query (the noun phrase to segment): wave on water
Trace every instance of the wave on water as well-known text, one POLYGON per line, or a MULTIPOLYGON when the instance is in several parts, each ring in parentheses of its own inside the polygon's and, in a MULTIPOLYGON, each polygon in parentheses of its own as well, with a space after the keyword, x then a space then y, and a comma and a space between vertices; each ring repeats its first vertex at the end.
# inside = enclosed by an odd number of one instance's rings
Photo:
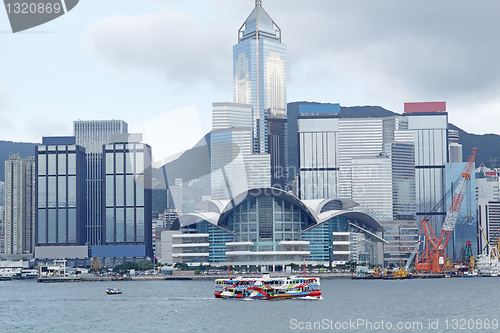
POLYGON ((171 297, 166 297, 165 300, 172 301, 191 301, 208 300, 212 300, 216 298, 208 297, 195 297, 191 298, 187 297, 177 297, 169 298, 171 297))

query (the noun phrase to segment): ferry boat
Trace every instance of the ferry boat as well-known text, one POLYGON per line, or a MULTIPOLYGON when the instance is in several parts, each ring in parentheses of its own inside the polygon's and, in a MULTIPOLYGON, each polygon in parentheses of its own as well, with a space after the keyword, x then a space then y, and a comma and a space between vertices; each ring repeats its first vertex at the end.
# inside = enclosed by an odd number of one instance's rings
POLYGON ((321 299, 320 278, 303 278, 291 276, 289 277, 280 277, 270 278, 268 275, 261 278, 243 278, 241 277, 215 280, 215 288, 214 297, 219 298, 252 299, 261 299, 270 300, 299 298, 312 299, 321 299))
POLYGON ((107 288, 106 292, 107 292, 108 295, 122 294, 124 292, 120 289, 112 288, 107 288))

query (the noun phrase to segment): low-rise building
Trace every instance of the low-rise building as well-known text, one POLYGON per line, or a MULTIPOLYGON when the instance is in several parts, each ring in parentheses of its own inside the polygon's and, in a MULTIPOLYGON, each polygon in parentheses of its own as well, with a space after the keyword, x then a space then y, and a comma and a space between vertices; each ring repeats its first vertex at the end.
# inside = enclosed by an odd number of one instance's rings
POLYGON ((383 227, 368 214, 349 210, 357 205, 354 201, 347 199, 331 199, 301 200, 289 193, 275 188, 254 188, 237 196, 232 200, 211 200, 199 203, 196 208, 204 207, 204 211, 180 215, 176 220, 169 231, 162 232, 162 263, 184 262, 194 264, 208 263, 214 265, 260 265, 285 266, 291 263, 300 264, 343 264, 351 260, 381 265, 383 258, 383 227))

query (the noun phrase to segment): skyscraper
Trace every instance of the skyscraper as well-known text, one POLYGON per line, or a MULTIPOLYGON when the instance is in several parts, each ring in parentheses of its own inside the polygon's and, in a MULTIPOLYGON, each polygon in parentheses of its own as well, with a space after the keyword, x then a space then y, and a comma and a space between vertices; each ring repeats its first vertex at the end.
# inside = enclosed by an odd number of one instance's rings
MULTIPOLYGON (((73 246, 84 245, 86 241, 86 195, 85 186, 86 156, 83 147, 75 145, 75 137, 44 137, 41 145, 36 147, 37 174, 36 183, 37 192, 36 209, 36 246, 73 246)), ((61 254, 67 255, 62 249, 61 254)))
POLYGON ((34 157, 22 158, 17 154, 12 154, 5 163, 5 228, 4 232, 5 236, 5 254, 24 254, 33 253, 34 243, 34 236, 35 216, 34 212, 35 180, 35 162, 34 157))
POLYGON ((305 105, 299 107, 299 116, 297 122, 298 126, 299 144, 299 184, 298 193, 301 199, 305 200, 331 198, 336 198, 338 195, 338 174, 339 170, 338 161, 339 157, 338 152, 338 139, 340 108, 339 104, 331 104, 327 105, 305 105))
POLYGON ((128 133, 128 124, 122 120, 84 121, 74 121, 74 135, 76 138, 76 144, 81 147, 85 148, 86 154, 87 168, 86 172, 87 182, 86 186, 87 206, 86 241, 89 245, 99 245, 104 238, 103 223, 104 219, 102 205, 103 182, 102 163, 103 146, 109 142, 111 134, 128 133))
POLYGON ((238 31, 238 44, 233 46, 233 65, 234 103, 249 104, 253 106, 253 122, 252 126, 253 150, 254 154, 271 154, 271 173, 273 186, 284 186, 284 179, 286 175, 286 158, 285 154, 286 148, 286 105, 287 101, 286 88, 286 46, 281 43, 281 30, 263 8, 261 0, 256 0, 254 9, 238 31))
POLYGON ((253 154, 252 147, 252 106, 247 104, 225 103, 213 103, 213 130, 211 134, 211 191, 212 199, 225 200, 231 199, 250 188, 266 186, 270 186, 270 154, 253 154))
POLYGON ((409 130, 413 131, 415 150, 415 177, 416 181, 417 221, 418 223, 423 216, 428 216, 432 226, 435 232, 439 233, 446 214, 447 208, 443 203, 440 207, 436 207, 441 201, 445 193, 445 165, 448 161, 448 115, 446 111, 446 102, 423 102, 421 103, 404 103, 404 116, 407 116, 409 130))
POLYGON ((115 134, 110 137, 109 143, 103 146, 103 167, 105 174, 103 188, 103 206, 105 210, 105 236, 101 240, 101 246, 92 246, 93 256, 119 258, 130 257, 153 257, 152 242, 152 213, 151 166, 152 162, 151 147, 142 142, 142 134, 115 134))
POLYGON ((340 197, 353 200, 359 204, 354 210, 363 212, 375 218, 385 229, 385 240, 389 242, 384 247, 384 263, 400 264, 402 259, 408 258, 416 243, 417 230, 415 219, 415 166, 413 132, 408 129, 408 120, 401 116, 382 118, 340 118, 338 103, 331 105, 301 105, 299 109, 298 125, 299 143, 299 192, 301 199, 322 199, 340 197))

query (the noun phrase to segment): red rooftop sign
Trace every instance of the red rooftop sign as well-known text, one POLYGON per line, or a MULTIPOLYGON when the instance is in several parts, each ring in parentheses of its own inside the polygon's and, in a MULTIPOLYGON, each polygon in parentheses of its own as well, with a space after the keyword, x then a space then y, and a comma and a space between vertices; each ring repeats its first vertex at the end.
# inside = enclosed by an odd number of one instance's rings
POLYGON ((418 102, 414 103, 404 103, 404 111, 405 113, 412 112, 439 112, 446 111, 446 102, 418 102))

